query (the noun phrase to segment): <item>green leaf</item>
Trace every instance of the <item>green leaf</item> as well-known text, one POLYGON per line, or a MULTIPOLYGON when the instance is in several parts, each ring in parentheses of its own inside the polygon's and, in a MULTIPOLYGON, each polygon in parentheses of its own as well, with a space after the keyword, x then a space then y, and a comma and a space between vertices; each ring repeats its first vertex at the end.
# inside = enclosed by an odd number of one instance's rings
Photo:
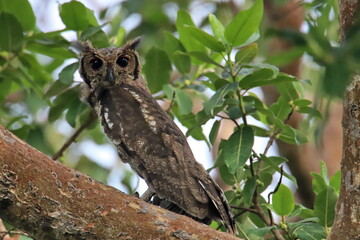
POLYGON ((36 21, 34 13, 30 4, 29 1, 25 0, 0 0, 0 12, 5 12, 10 14, 16 17, 16 18, 21 24, 23 29, 27 31, 34 30, 36 21))
POLYGON ((118 47, 120 47, 121 46, 123 41, 126 34, 126 29, 124 27, 120 26, 116 35, 116 41, 115 45, 118 47))
POLYGON ((109 41, 106 34, 105 33, 102 29, 103 25, 102 26, 88 27, 81 35, 81 39, 84 41, 89 40, 95 48, 102 48, 109 47, 109 41))
POLYGON ((334 189, 332 187, 328 186, 328 187, 324 189, 316 196, 314 204, 314 210, 315 216, 319 218, 319 223, 325 227, 331 227, 333 223, 335 214, 335 207, 337 199, 337 196, 334 189))
POLYGON ((222 40, 224 39, 224 31, 225 31, 224 27, 220 21, 219 21, 215 15, 211 14, 209 14, 208 18, 213 31, 214 35, 217 39, 222 40))
POLYGON ((193 37, 205 46, 216 52, 221 52, 225 51, 225 47, 223 43, 219 41, 214 37, 202 30, 192 26, 186 26, 187 31, 189 31, 192 37, 193 37))
POLYGON ((77 1, 73 1, 62 4, 59 7, 60 16, 63 22, 69 30, 73 30, 77 31, 86 30, 88 26, 97 26, 98 24, 96 19, 94 16, 92 11, 84 6, 83 4, 77 1))
POLYGON ((286 81, 281 84, 277 84, 276 87, 277 89, 283 97, 284 97, 289 101, 294 101, 300 98, 301 96, 300 92, 299 91, 298 86, 295 85, 299 83, 294 81, 296 81, 295 77, 294 80, 293 82, 286 81))
MULTIPOLYGON (((301 224, 301 226, 291 229, 297 237, 297 239, 316 240, 322 239, 326 239, 327 234, 326 233, 325 228, 323 228, 320 224, 316 223, 303 223, 305 224, 301 224)), ((289 223, 290 228, 294 223, 289 223)))
POLYGON ((328 185, 324 178, 320 175, 316 173, 309 173, 311 174, 313 178, 312 181, 312 185, 313 191, 317 194, 318 194, 326 188, 328 187, 328 185))
POLYGON ((239 168, 244 166, 247 160, 250 156, 254 141, 254 135, 253 131, 251 127, 246 126, 242 128, 235 131, 226 142, 224 146, 224 160, 226 165, 229 169, 230 173, 234 174, 237 170, 239 168))
POLYGON ((281 132, 278 136, 279 139, 285 142, 292 144, 302 144, 307 142, 307 138, 297 130, 293 128, 288 125, 287 125, 283 127, 282 126, 281 132))
POLYGON ((78 89, 76 88, 70 88, 72 89, 68 89, 55 98, 50 109, 48 117, 49 122, 53 122, 58 119, 59 119, 62 114, 63 114, 65 110, 69 108, 68 103, 73 101, 76 99, 78 99, 78 89))
POLYGON ((301 107, 305 107, 311 104, 313 102, 307 99, 297 99, 293 101, 293 104, 296 106, 301 107))
POLYGON ((191 63, 190 57, 184 54, 185 50, 185 49, 179 40, 169 32, 165 32, 165 41, 163 47, 163 48, 167 53, 172 62, 175 66, 182 74, 186 74, 190 71, 191 63))
POLYGON ((189 31, 187 30, 186 26, 191 26, 195 27, 195 25, 190 15, 187 11, 183 10, 179 10, 178 13, 176 23, 176 27, 178 31, 179 35, 179 38, 181 42, 187 51, 197 51, 206 52, 205 48, 204 48, 203 44, 202 44, 194 39, 191 35, 189 31))
POLYGON ((234 46, 238 46, 244 44, 253 34, 257 32, 263 15, 263 0, 256 0, 251 8, 240 12, 235 17, 229 24, 225 29, 225 36, 226 40, 234 46))
POLYGON ((161 90, 164 84, 166 84, 169 80, 170 76, 170 72, 172 68, 171 63, 165 51, 162 50, 155 47, 154 47, 150 49, 145 58, 146 62, 144 66, 144 72, 146 76, 148 85, 148 86, 153 94, 161 90))
POLYGON ((254 178, 249 178, 245 183, 243 190, 243 200, 246 205, 250 205, 252 201, 254 192, 255 192, 256 183, 256 179, 254 178))
MULTIPOLYGON (((263 160, 265 164, 266 164, 279 173, 281 173, 281 170, 279 166, 278 165, 284 162, 287 162, 287 159, 280 157, 273 156, 271 157, 266 157, 265 155, 261 154, 261 160, 263 160)), ((291 175, 290 175, 284 171, 283 170, 283 175, 290 180, 297 186, 297 181, 295 177, 291 175)))
POLYGON ((75 53, 71 52, 68 48, 63 46, 59 46, 55 44, 43 44, 39 42, 32 42, 27 45, 28 50, 48 56, 54 58, 62 60, 65 60, 71 58, 75 58, 77 57, 75 53))
POLYGON ((221 65, 211 58, 206 54, 202 52, 197 51, 193 51, 191 52, 187 52, 186 55, 194 57, 199 60, 200 60, 201 63, 207 63, 212 64, 216 66, 218 66, 222 68, 223 66, 221 65))
POLYGON ((69 104, 69 108, 65 116, 66 120, 67 120, 71 127, 75 128, 76 124, 76 119, 82 114, 80 113, 88 107, 77 98, 70 102, 69 104))
POLYGON ((294 81, 296 81, 296 78, 290 76, 285 74, 279 73, 279 70, 275 67, 271 67, 267 68, 263 68, 257 69, 250 74, 241 79, 239 83, 239 86, 244 89, 248 89, 261 86, 269 85, 282 84, 294 81))
POLYGON ((258 52, 258 48, 256 43, 253 43, 240 48, 236 54, 235 56, 235 60, 237 64, 247 64, 251 62, 256 56, 258 52))
POLYGON ((231 83, 229 83, 225 85, 216 91, 216 93, 207 101, 203 103, 205 113, 208 115, 212 115, 214 112, 214 108, 222 106, 225 100, 224 99, 225 96, 230 92, 236 91, 237 87, 237 83, 235 82, 231 83))
POLYGON ((44 96, 44 98, 49 98, 53 96, 58 95, 67 88, 69 87, 69 84, 66 84, 59 80, 55 80, 57 81, 54 81, 45 93, 44 96))
POLYGON ((320 111, 315 108, 311 107, 300 107, 295 110, 300 113, 307 114, 312 117, 316 117, 320 119, 322 119, 322 115, 320 111))
POLYGON ((179 113, 183 115, 184 115, 188 114, 192 112, 193 104, 191 99, 186 92, 180 89, 176 88, 175 91, 175 99, 177 104, 179 108, 179 113))
POLYGON ((331 178, 329 183, 331 187, 333 187, 337 194, 339 194, 341 185, 341 170, 338 170, 331 178))
POLYGON ((214 145, 217 138, 218 133, 220 126, 221 121, 217 120, 213 123, 213 125, 209 134, 209 140, 212 145, 214 145))
POLYGON ((292 112, 292 108, 288 102, 284 97, 280 96, 277 101, 273 104, 271 105, 269 109, 274 113, 275 117, 276 117, 282 121, 284 121, 288 118, 290 113, 292 112))
POLYGON ((77 62, 70 64, 62 69, 62 70, 59 75, 59 80, 63 83, 69 85, 72 83, 73 83, 74 74, 75 72, 79 67, 79 63, 77 62))
POLYGON ((320 173, 322 178, 323 178, 327 185, 329 184, 328 173, 326 163, 324 161, 320 161, 320 173))
POLYGON ((1 12, 0 13, 0 50, 9 52, 11 51, 15 52, 20 51, 21 48, 23 43, 24 38, 23 33, 23 29, 21 25, 17 19, 12 15, 7 13, 1 12))
POLYGON ((282 184, 281 184, 277 191, 277 192, 272 195, 272 205, 276 213, 281 216, 286 216, 290 214, 293 210, 295 206, 294 202, 294 198, 293 194, 289 188, 282 184))

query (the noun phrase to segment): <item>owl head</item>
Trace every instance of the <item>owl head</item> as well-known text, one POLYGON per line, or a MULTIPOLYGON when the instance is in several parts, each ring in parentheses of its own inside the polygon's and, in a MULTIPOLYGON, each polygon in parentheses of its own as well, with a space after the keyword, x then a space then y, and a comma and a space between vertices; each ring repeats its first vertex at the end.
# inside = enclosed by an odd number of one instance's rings
POLYGON ((123 47, 119 48, 114 47, 97 49, 92 46, 90 42, 87 42, 80 44, 81 56, 79 73, 90 88, 105 87, 111 87, 116 85, 120 85, 125 82, 137 80, 139 76, 141 67, 138 59, 138 55, 134 48, 140 43, 140 38, 135 38, 124 45, 123 47))

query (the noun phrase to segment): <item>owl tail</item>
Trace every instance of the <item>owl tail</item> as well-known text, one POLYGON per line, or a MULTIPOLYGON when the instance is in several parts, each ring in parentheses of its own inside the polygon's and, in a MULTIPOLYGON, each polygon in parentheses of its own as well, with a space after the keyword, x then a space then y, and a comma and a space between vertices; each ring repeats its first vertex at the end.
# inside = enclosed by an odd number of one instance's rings
POLYGON ((213 206, 209 213, 209 217, 215 220, 218 220, 222 222, 228 231, 230 233, 234 235, 238 234, 233 216, 231 209, 225 196, 223 191, 222 190, 214 180, 210 177, 208 178, 210 181, 206 181, 199 180, 199 183, 205 191, 209 198, 211 199, 213 206))

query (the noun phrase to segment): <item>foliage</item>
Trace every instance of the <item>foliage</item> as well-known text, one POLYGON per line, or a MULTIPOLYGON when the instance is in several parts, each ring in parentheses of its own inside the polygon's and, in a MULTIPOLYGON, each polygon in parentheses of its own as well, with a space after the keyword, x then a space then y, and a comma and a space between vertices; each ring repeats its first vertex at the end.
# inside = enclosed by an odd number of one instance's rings
MULTIPOLYGON (((313 188, 316 195, 314 209, 308 209, 295 202, 292 192, 288 187, 280 182, 272 184, 274 174, 279 173, 296 186, 296 179, 280 168, 288 159, 269 155, 268 151, 276 138, 291 144, 301 144, 307 142, 306 134, 286 123, 290 115, 295 112, 307 115, 309 121, 313 118, 321 119, 321 113, 311 106, 312 102, 304 97, 304 87, 307 83, 287 74, 280 72, 278 67, 270 63, 282 63, 278 56, 269 57, 266 64, 255 60, 259 50, 256 42, 260 37, 259 27, 263 16, 263 0, 257 0, 246 10, 241 11, 227 23, 219 20, 216 14, 211 14, 204 21, 211 31, 196 26, 187 8, 187 1, 177 3, 182 9, 178 11, 176 20, 174 24, 149 1, 143 1, 143 8, 131 1, 123 3, 119 16, 124 16, 124 10, 140 13, 146 26, 141 25, 129 32, 128 36, 145 35, 144 42, 162 39, 162 43, 147 49, 145 59, 144 72, 151 90, 158 98, 172 103, 169 113, 187 128, 186 135, 207 142, 210 147, 217 147, 218 154, 214 167, 218 168, 223 181, 233 189, 225 193, 234 210, 240 237, 247 239, 272 239, 275 232, 282 232, 284 239, 324 239, 334 220, 334 207, 339 191, 339 173, 329 180, 324 163, 320 174, 313 173, 313 188), (268 107, 256 93, 256 88, 270 85, 275 86, 280 95, 277 101, 268 107), (222 121, 231 120, 237 125, 229 139, 221 139, 220 144, 215 144, 222 121), (266 148, 261 153, 254 150, 255 137, 264 137, 268 139, 266 148), (202 110, 193 112, 193 101, 194 97, 203 99, 202 110), (214 122, 208 137, 202 130, 202 126, 210 122, 214 122), (281 220, 276 224, 271 213, 279 215, 281 220), (266 188, 271 191, 266 200, 266 188), (151 35, 154 29, 158 30, 151 35)), ((41 32, 35 25, 36 18, 27 0, 8 1, 0 0, 0 79, 1 123, 30 144, 52 156, 66 139, 61 129, 65 121, 73 128, 77 129, 88 121, 91 111, 78 97, 79 87, 73 76, 78 68, 77 56, 70 48, 71 42, 62 35, 66 32, 75 32, 78 40, 90 40, 95 47, 119 46, 126 34, 124 27, 118 27, 123 18, 113 17, 110 23, 101 24, 90 9, 79 2, 73 1, 59 5, 59 13, 65 28, 54 32, 41 32), (61 68, 56 80, 52 81, 55 70, 61 68), (104 27, 109 28, 105 34, 104 27)), ((333 4, 320 3, 315 6, 323 14, 317 19, 308 19, 311 34, 272 32, 300 42, 287 61, 306 52, 318 63, 324 67, 325 77, 320 83, 327 94, 334 96, 342 96, 347 82, 338 80, 349 75, 354 65, 341 64, 341 72, 333 73, 334 65, 339 65, 353 41, 342 47, 333 46, 323 33, 327 31, 326 19, 330 14, 333 4)), ((65 153, 64 163, 105 181, 111 169, 95 163, 87 164, 88 158, 84 153, 78 159, 73 154, 65 153)), ((97 123, 93 123, 78 140, 79 144, 90 139, 101 145, 107 142, 97 123)), ((130 193, 134 189, 127 171, 122 181, 130 193)), ((103 22, 106 15, 105 9, 99 18, 103 22)), ((346 58, 347 62, 355 60, 346 58)))

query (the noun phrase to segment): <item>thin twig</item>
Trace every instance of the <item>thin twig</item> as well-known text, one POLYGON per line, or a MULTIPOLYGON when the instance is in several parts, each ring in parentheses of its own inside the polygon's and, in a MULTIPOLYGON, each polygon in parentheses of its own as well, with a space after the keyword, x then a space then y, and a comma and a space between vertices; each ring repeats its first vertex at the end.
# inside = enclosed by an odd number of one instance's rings
POLYGON ((82 125, 79 128, 64 144, 61 148, 52 158, 52 159, 56 161, 57 160, 62 156, 65 151, 76 139, 81 133, 84 130, 88 127, 95 121, 96 117, 96 115, 92 112, 91 112, 87 121, 82 125))
MULTIPOLYGON (((272 226, 273 224, 267 217, 262 210, 261 207, 260 203, 258 201, 258 194, 256 189, 253 196, 253 203, 255 208, 258 213, 258 215, 264 222, 267 226, 272 226)), ((271 229, 271 231, 275 237, 275 239, 280 240, 285 240, 284 238, 278 229, 271 229)))
MULTIPOLYGON (((280 178, 277 185, 273 191, 268 194, 268 203, 270 203, 270 199, 271 195, 277 192, 282 182, 283 174, 283 166, 281 166, 280 177, 280 178)), ((271 212, 268 208, 268 211, 270 219, 271 224, 273 224, 273 221, 271 212)))
POLYGON ((256 209, 242 207, 240 206, 231 205, 230 207, 233 208, 246 211, 248 212, 252 212, 253 213, 258 214, 258 211, 254 210, 256 209))
POLYGON ((172 99, 168 108, 166 111, 168 114, 171 110, 172 106, 173 106, 176 94, 176 93, 177 92, 173 91, 172 99))

